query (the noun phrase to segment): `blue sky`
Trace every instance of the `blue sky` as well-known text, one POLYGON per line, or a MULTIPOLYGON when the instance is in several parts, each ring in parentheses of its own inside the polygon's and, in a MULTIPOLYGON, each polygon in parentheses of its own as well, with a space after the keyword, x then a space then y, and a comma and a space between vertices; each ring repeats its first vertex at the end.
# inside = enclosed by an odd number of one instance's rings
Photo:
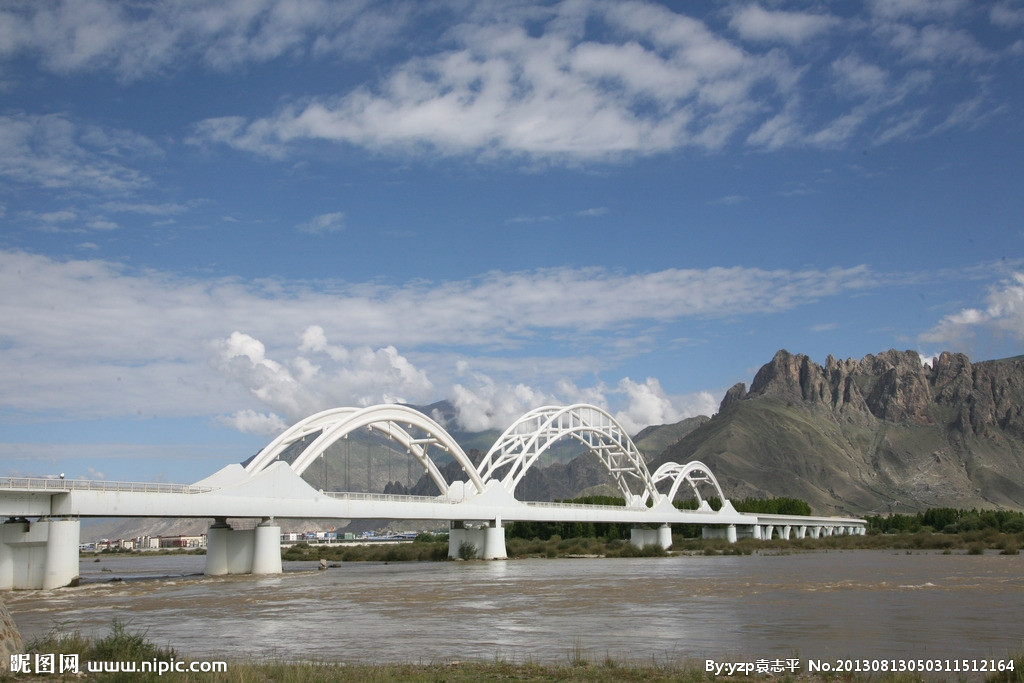
POLYGON ((835 3, 467 2, 181 2, 5 2, 0 9, 0 473, 190 482, 253 453, 289 424, 322 408, 389 402, 455 401, 463 429, 501 428, 538 404, 584 401, 606 406, 628 430, 713 412, 728 386, 745 381, 781 347, 823 361, 901 348, 929 356, 948 349, 982 360, 1021 354, 1024 340, 1024 3, 1010 0, 873 0, 835 3))

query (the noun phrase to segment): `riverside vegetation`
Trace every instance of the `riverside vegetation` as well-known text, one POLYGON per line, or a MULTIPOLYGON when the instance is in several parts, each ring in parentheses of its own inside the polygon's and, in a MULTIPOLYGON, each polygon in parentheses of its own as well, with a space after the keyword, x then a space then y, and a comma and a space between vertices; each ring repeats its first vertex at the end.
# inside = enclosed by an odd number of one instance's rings
MULTIPOLYGON (((26 646, 30 654, 78 655, 82 674, 66 676, 66 680, 89 680, 109 682, 161 681, 217 683, 295 683, 339 681, 406 681, 410 682, 443 681, 454 683, 474 681, 591 681, 599 683, 625 681, 674 681, 686 683, 702 683, 719 680, 751 680, 746 676, 734 677, 714 676, 706 672, 701 660, 668 658, 649 662, 626 662, 607 657, 593 662, 578 648, 567 651, 565 663, 512 662, 499 658, 485 662, 442 662, 395 664, 372 664, 316 661, 294 662, 277 660, 229 662, 225 673, 86 673, 85 662, 190 662, 171 648, 158 646, 147 639, 145 632, 132 632, 124 622, 115 619, 108 634, 98 639, 56 629, 26 646)), ((873 674, 868 676, 796 673, 771 676, 774 681, 874 681, 900 683, 920 680, 912 675, 873 674)), ((1024 683, 1024 652, 1014 656, 1014 670, 995 674, 985 679, 990 683, 1024 683)), ((0 681, 21 680, 6 672, 0 672, 0 681)))
MULTIPOLYGON (((561 523, 513 522, 506 527, 506 550, 509 558, 540 557, 627 557, 664 556, 675 553, 706 554, 750 554, 759 550, 900 549, 980 554, 988 550, 1016 556, 1024 544, 1024 513, 1011 511, 971 510, 938 508, 916 514, 866 517, 868 529, 865 535, 763 540, 743 539, 733 544, 721 539, 703 539, 698 525, 678 525, 674 530, 672 551, 667 551, 657 546, 636 547, 629 542, 630 525, 603 523, 561 523)), ((283 550, 282 557, 286 561, 323 560, 335 562, 360 561, 440 561, 448 558, 447 536, 443 534, 420 534, 413 543, 380 545, 312 545, 300 543, 283 550)), ((738 511, 777 514, 809 515, 811 511, 806 502, 788 498, 746 499, 733 503, 738 511)), ((623 505, 622 499, 611 497, 585 497, 562 502, 590 504, 623 505)), ((477 549, 470 547, 458 549, 461 559, 473 559, 477 549)), ((696 501, 681 501, 678 507, 695 508, 696 501)), ((711 499, 711 507, 720 507, 720 501, 711 499)))

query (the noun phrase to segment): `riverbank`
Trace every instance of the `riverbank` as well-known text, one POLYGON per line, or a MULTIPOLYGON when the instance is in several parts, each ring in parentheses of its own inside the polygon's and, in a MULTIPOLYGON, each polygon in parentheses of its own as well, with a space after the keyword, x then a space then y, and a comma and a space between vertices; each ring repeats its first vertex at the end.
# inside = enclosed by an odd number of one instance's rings
MULTIPOLYGON (((365 681, 387 681, 467 683, 473 681, 587 681, 596 683, 673 681, 683 683, 738 680, 805 681, 867 681, 899 683, 922 680, 918 674, 869 673, 844 675, 809 673, 803 660, 755 661, 744 662, 742 656, 718 665, 743 664, 764 669, 730 676, 708 671, 706 661, 688 659, 647 662, 643 663, 622 661, 609 656, 592 662, 580 648, 567 651, 565 663, 512 662, 499 659, 484 662, 458 661, 378 664, 304 661, 223 662, 220 668, 212 662, 191 660, 172 649, 158 647, 142 633, 132 631, 115 619, 109 633, 101 638, 91 639, 76 632, 53 631, 25 647, 31 658, 22 673, 36 673, 36 655, 66 662, 73 656, 79 672, 53 676, 68 680, 114 681, 162 681, 220 683, 243 683, 262 682, 287 683, 365 681), (88 673, 98 663, 118 663, 120 672, 88 673), (152 671, 140 672, 144 662, 152 671), (220 672, 204 669, 221 668, 220 672)), ((934 680, 982 680, 993 683, 1024 683, 1024 654, 1018 653, 1015 657, 1000 661, 1002 672, 957 676, 938 675, 934 680)), ((7 672, 0 675, 0 681, 24 680, 21 676, 7 672)))
MULTIPOLYGON (((835 536, 784 540, 777 538, 766 540, 743 539, 731 544, 721 539, 689 538, 675 534, 670 552, 651 546, 640 548, 624 540, 591 537, 566 539, 556 536, 544 539, 506 538, 506 551, 510 559, 533 557, 645 557, 671 554, 746 555, 766 549, 782 552, 822 550, 934 550, 956 554, 978 554, 989 551, 1016 556, 1024 545, 1024 532, 1004 533, 991 529, 954 533, 924 531, 893 533, 870 532, 865 535, 835 536)), ((448 559, 447 536, 424 534, 413 542, 378 544, 335 543, 309 544, 302 542, 281 548, 284 561, 372 562, 441 561, 448 559)), ((158 551, 102 551, 94 554, 82 553, 81 558, 102 562, 103 558, 137 556, 204 555, 204 549, 173 550, 163 549, 158 551)))
MULTIPOLYGON (((672 554, 747 555, 758 551, 791 552, 834 550, 932 550, 957 554, 978 554, 989 551, 1016 556, 1024 544, 1024 533, 1009 534, 986 530, 951 534, 922 531, 914 533, 853 535, 781 540, 777 538, 769 540, 742 539, 734 544, 724 540, 674 537, 670 552, 655 546, 637 547, 622 539, 586 538, 562 538, 554 536, 547 540, 510 538, 505 541, 509 559, 547 557, 646 557, 672 554)), ((447 538, 436 537, 403 544, 373 545, 311 545, 300 543, 284 549, 281 556, 287 561, 312 561, 345 562, 362 561, 383 562, 445 560, 448 556, 447 538)))

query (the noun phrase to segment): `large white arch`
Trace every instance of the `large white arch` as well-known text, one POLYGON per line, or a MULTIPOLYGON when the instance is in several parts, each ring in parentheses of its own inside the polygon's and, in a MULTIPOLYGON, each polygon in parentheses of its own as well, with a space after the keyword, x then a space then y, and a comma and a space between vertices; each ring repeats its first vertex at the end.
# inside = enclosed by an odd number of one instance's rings
POLYGON ((425 469, 444 496, 450 486, 427 453, 428 446, 436 445, 453 456, 478 492, 484 492, 484 482, 463 450, 440 425, 419 411, 397 404, 389 404, 357 408, 336 408, 323 411, 298 422, 276 438, 255 456, 245 469, 251 474, 262 471, 280 457, 283 452, 294 444, 314 434, 319 434, 301 452, 291 464, 291 468, 300 475, 332 444, 358 429, 369 428, 387 435, 403 446, 425 469), (427 436, 415 437, 409 431, 415 427, 427 436))
POLYGON ((700 461, 692 461, 685 464, 680 464, 673 462, 667 462, 660 466, 652 476, 653 482, 657 484, 663 481, 672 480, 672 485, 667 496, 668 500, 673 501, 683 483, 688 483, 697 499, 699 508, 704 507, 705 501, 698 488, 699 484, 710 483, 714 488, 723 504, 727 501, 719 484, 709 468, 700 461))
POLYGON ((526 472, 548 448, 561 438, 570 436, 583 444, 600 459, 612 476, 629 505, 641 505, 650 497, 656 504, 660 498, 642 455, 629 436, 609 413, 596 406, 585 404, 576 404, 569 406, 544 406, 529 411, 512 424, 498 439, 476 469, 485 481, 496 477, 499 470, 509 466, 501 478, 502 486, 512 495, 526 472), (638 483, 643 492, 637 494, 631 490, 629 483, 638 483))

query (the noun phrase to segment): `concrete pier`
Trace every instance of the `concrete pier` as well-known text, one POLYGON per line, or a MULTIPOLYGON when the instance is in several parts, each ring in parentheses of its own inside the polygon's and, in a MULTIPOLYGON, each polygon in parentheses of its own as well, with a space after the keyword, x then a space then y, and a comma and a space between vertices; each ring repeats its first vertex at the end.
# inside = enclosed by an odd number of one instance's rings
POLYGON ((449 548, 448 557, 454 559, 460 557, 460 549, 463 543, 468 543, 476 548, 477 557, 484 559, 507 559, 504 528, 499 519, 491 521, 485 526, 481 528, 466 527, 465 522, 451 522, 449 532, 449 548))
POLYGON ((208 530, 205 574, 212 576, 231 574, 278 574, 282 572, 280 536, 280 527, 271 518, 265 518, 261 524, 252 529, 234 529, 223 519, 218 518, 208 530))
POLYGON ((52 589, 76 584, 79 577, 79 558, 80 524, 78 519, 50 518, 32 522, 25 520, 12 520, 0 525, 0 589, 52 589))

